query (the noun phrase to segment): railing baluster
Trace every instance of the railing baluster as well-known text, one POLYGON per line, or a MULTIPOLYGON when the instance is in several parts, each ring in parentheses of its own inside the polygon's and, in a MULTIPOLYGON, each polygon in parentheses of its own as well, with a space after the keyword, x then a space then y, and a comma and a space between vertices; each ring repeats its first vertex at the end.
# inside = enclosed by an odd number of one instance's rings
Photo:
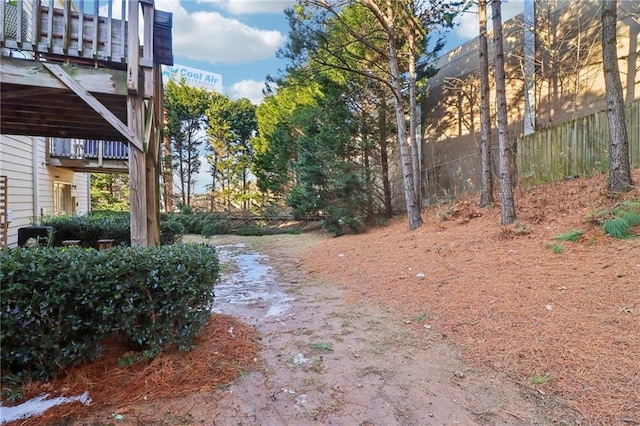
POLYGON ((5 1, 0 1, 0 46, 4 46, 5 44, 5 34, 4 30, 6 25, 5 5, 5 1))
POLYGON ((98 47, 99 49, 98 41, 99 43, 98 37, 99 7, 99 0, 94 0, 93 26, 93 41, 92 54, 94 59, 98 59, 98 47))
POLYGON ((79 0, 78 27, 78 44, 77 49, 78 55, 82 57, 82 55, 84 48, 84 0, 79 0))
POLYGON ((54 16, 53 11, 53 6, 52 1, 50 1, 47 7, 48 18, 47 25, 47 51, 51 52, 53 48, 53 20, 54 16))
POLYGON ((32 3, 31 17, 32 27, 32 45, 34 51, 38 51, 39 38, 40 38, 41 23, 39 17, 40 0, 33 0, 32 3))
POLYGON ((71 27, 71 16, 70 12, 71 6, 71 2, 67 0, 64 3, 64 8, 63 17, 64 21, 63 28, 63 39, 62 44, 63 42, 62 51, 66 56, 70 50, 69 47, 70 41, 71 39, 70 34, 72 30, 71 27))
POLYGON ((120 56, 120 62, 124 62, 126 57, 125 53, 127 48, 125 47, 127 38, 126 35, 126 21, 127 13, 126 9, 128 1, 122 1, 121 10, 121 23, 120 34, 121 40, 120 49, 121 47, 120 56))
POLYGON ((23 9, 23 2, 18 0, 17 5, 16 28, 16 40, 19 48, 20 47, 22 46, 22 27, 23 21, 22 23, 23 9))
POLYGON ((108 7, 107 26, 107 35, 108 33, 107 42, 107 60, 112 60, 112 38, 113 40, 112 33, 113 5, 112 0, 107 0, 108 7))

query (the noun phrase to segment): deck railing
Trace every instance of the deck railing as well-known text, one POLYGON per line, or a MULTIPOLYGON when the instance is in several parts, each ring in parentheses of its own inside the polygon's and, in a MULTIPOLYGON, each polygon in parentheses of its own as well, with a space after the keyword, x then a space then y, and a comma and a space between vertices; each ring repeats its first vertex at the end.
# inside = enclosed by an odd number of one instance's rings
MULTIPOLYGON (((129 1, 120 1, 121 7, 115 9, 113 0, 104 0, 86 1, 82 0, 58 2, 53 0, 19 0, 10 3, 0 0, 0 47, 39 54, 77 58, 83 60, 125 64, 127 59, 127 21, 121 17, 127 17, 129 1), (60 4, 63 8, 55 8, 60 4)), ((153 17, 146 20, 143 13, 145 36, 153 35, 153 17)), ((141 4, 150 3, 145 0, 141 4)))
POLYGON ((122 142, 116 141, 84 140, 56 138, 51 138, 49 145, 49 157, 68 159, 79 159, 98 160, 99 162, 103 160, 128 160, 129 156, 129 149, 127 144, 122 142))

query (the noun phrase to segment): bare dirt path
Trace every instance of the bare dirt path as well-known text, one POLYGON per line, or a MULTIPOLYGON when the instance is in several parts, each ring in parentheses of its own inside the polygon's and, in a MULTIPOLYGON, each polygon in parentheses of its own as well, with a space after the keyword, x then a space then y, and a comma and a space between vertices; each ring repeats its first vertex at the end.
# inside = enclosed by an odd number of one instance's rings
MULTIPOLYGON (((314 278, 299 266, 299 252, 322 239, 312 234, 260 237, 216 237, 206 242, 220 247, 224 266, 223 281, 217 289, 216 310, 234 316, 256 328, 261 336, 260 369, 248 374, 224 390, 195 394, 148 406, 135 416, 149 419, 151 414, 161 415, 166 424, 259 425, 456 425, 493 424, 498 425, 551 424, 567 414, 548 405, 543 408, 530 390, 516 386, 505 376, 492 370, 466 365, 455 349, 443 343, 425 316, 408 317, 406 313, 365 303, 346 304, 341 288, 314 278)), ((200 237, 187 237, 193 241, 200 237)))

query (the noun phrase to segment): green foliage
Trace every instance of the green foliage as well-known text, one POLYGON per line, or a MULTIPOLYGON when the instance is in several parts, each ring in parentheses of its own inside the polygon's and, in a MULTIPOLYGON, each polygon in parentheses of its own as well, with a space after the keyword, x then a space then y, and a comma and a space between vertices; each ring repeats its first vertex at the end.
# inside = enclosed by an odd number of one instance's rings
POLYGON ((206 217, 206 219, 203 223, 202 230, 201 234, 205 237, 210 237, 214 235, 226 234, 231 233, 232 226, 231 222, 220 217, 215 216, 211 215, 206 217))
POLYGON ((602 226, 603 229, 606 234, 612 237, 620 239, 624 239, 635 238, 635 235, 631 231, 631 226, 628 220, 624 217, 615 217, 605 221, 602 226))
POLYGON ((560 254, 564 252, 564 247, 560 244, 546 244, 545 247, 551 250, 555 254, 560 254))
POLYGON ((191 206, 185 204, 180 202, 181 203, 178 203, 177 207, 180 213, 185 215, 192 214, 193 212, 193 210, 191 206))
POLYGON ((425 312, 422 312, 415 317, 413 319, 414 322, 423 322, 427 320, 428 316, 429 315, 425 312))
POLYGON ((297 108, 313 104, 316 96, 320 91, 319 86, 312 81, 304 83, 292 77, 274 94, 269 94, 257 108, 256 113, 257 117, 258 135, 253 141, 255 152, 252 170, 257 178, 257 186, 263 192, 277 196, 284 195, 291 182, 293 165, 298 152, 295 126, 292 122, 293 113, 297 108))
POLYGON ((574 229, 568 232, 554 237, 555 240, 577 242, 581 240, 583 233, 583 231, 576 229, 574 229))
MULTIPOLYGON (((70 239, 80 239, 82 247, 90 247, 97 248, 97 240, 105 238, 114 239, 114 245, 131 245, 130 232, 130 216, 128 212, 118 212, 101 211, 82 216, 52 216, 46 217, 40 222, 44 225, 53 226, 54 230, 51 246, 62 246, 62 241, 70 239)), ((184 228, 180 222, 172 220, 172 216, 163 216, 167 219, 160 221, 161 244, 170 244, 180 241, 184 232, 184 228)))
POLYGON ((249 172, 253 162, 254 152, 252 141, 257 131, 256 107, 248 99, 244 98, 234 101, 223 95, 213 93, 211 102, 206 112, 208 123, 209 144, 208 149, 209 153, 207 157, 213 178, 213 186, 212 190, 218 193, 218 198, 228 206, 235 202, 241 204, 244 210, 248 210, 251 188, 249 181, 249 172))
POLYGON ((310 345, 311 349, 322 351, 333 351, 333 349, 331 343, 327 342, 315 342, 310 345))
POLYGON ((529 382, 533 385, 537 385, 544 384, 548 383, 553 380, 553 376, 552 375, 548 373, 543 373, 545 374, 536 374, 531 377, 530 376, 529 382))
POLYGON ((63 240, 76 239, 81 240, 81 246, 86 247, 97 247, 97 241, 102 238, 113 238, 115 244, 130 244, 130 239, 128 232, 128 215, 119 215, 107 216, 103 214, 101 215, 67 216, 63 215, 59 216, 49 216, 42 219, 41 224, 54 227, 52 246, 62 246, 63 240), (121 238, 125 238, 124 242, 121 238))
POLYGON ((168 217, 182 224, 183 225, 184 233, 193 234, 200 234, 202 233, 204 217, 206 217, 201 214, 191 214, 178 213, 168 215, 168 217))
POLYGON ((298 157, 294 167, 297 175, 297 182, 288 195, 286 201, 293 210, 296 217, 323 215, 323 227, 339 236, 349 231, 356 232, 362 227, 359 217, 365 209, 365 186, 358 167, 352 161, 357 151, 356 141, 352 138, 353 126, 351 114, 346 105, 340 102, 342 87, 332 82, 324 80, 324 93, 316 99, 316 104, 297 108, 292 117, 292 122, 299 130, 298 143, 298 157))
POLYGON ((265 234, 265 230, 261 227, 255 224, 248 224, 240 227, 235 230, 234 234, 242 236, 261 236, 265 234))
POLYGON ((200 170, 201 165, 200 154, 200 148, 205 140, 204 134, 206 119, 205 112, 211 101, 211 94, 204 89, 191 87, 183 80, 178 84, 172 81, 168 82, 165 89, 165 105, 167 113, 166 135, 171 142, 171 157, 162 159, 166 165, 170 163, 179 181, 180 194, 183 204, 190 205, 196 182, 196 178, 200 170))
POLYGON ((125 339, 133 349, 140 350, 143 357, 151 357, 168 347, 186 349, 192 346, 194 337, 209 318, 214 295, 213 290, 219 276, 219 265, 216 249, 210 246, 190 244, 147 248, 130 248, 120 247, 103 251, 88 250, 77 247, 67 248, 14 248, 0 252, 0 279, 2 283, 0 307, 0 344, 2 348, 3 371, 18 382, 29 379, 46 380, 68 367, 99 356, 101 340, 115 333, 125 339))
POLYGON ((38 379, 47 379, 58 370, 57 364, 67 366, 77 364, 87 359, 91 359, 99 354, 98 340, 106 335, 100 324, 104 323, 101 310, 94 309, 93 301, 97 299, 98 286, 87 286, 83 290, 83 279, 81 270, 91 259, 87 251, 80 249, 56 249, 32 248, 28 249, 18 248, 0 252, 2 291, 1 312, 2 324, 1 339, 3 368, 14 373, 23 373, 38 379))
POLYGON ((128 210, 129 196, 129 178, 127 174, 95 173, 91 175, 91 203, 92 209, 97 210, 123 211, 128 210))
POLYGON ((622 215, 622 219, 623 219, 628 223, 630 227, 634 227, 640 225, 640 209, 639 207, 638 211, 628 211, 623 213, 622 215))
POLYGON ((633 232, 633 228, 640 225, 640 201, 634 200, 627 200, 608 209, 601 210, 591 213, 589 219, 594 222, 601 224, 603 229, 606 234, 613 237, 622 239, 635 238, 636 236, 633 232))
POLYGON ((180 242, 185 232, 185 229, 182 223, 172 217, 169 217, 165 220, 160 220, 160 245, 168 245, 180 242))

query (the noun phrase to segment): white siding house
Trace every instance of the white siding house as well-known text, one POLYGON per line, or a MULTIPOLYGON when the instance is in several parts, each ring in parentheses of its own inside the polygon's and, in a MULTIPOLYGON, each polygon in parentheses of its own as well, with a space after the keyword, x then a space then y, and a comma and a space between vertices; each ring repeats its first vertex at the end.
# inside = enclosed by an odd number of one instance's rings
MULTIPOLYGON (((6 244, 11 248, 17 245, 19 228, 39 223, 40 216, 61 214, 80 215, 90 212, 90 174, 78 172, 65 168, 48 165, 47 150, 48 138, 6 135, 0 135, 0 176, 7 176, 6 200, 8 205, 0 220, 8 224, 6 244)), ((0 246, 5 243, 0 240, 0 246)))

